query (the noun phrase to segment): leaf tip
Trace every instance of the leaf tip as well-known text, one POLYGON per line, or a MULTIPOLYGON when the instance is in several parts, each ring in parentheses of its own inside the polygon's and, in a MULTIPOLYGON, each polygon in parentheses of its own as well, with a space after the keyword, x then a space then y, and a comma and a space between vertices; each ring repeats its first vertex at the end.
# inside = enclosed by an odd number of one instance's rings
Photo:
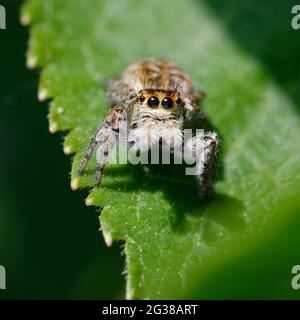
POLYGON ((45 101, 48 97, 48 93, 46 89, 40 89, 39 93, 38 94, 38 100, 42 102, 43 101, 45 101))
POLYGON ((31 22, 31 18, 28 13, 23 13, 21 16, 20 21, 21 25, 26 26, 28 26, 31 22))
POLYGON ((37 58, 35 56, 29 55, 28 54, 28 58, 26 64, 28 69, 34 69, 37 65, 37 58))
POLYGON ((78 189, 79 185, 79 180, 78 178, 73 178, 75 179, 72 179, 71 184, 71 188, 74 192, 75 191, 78 189))
POLYGON ((132 288, 127 288, 126 293, 126 300, 133 300, 134 298, 134 289, 132 288))
POLYGON ((50 133, 54 134, 55 133, 57 132, 57 123, 53 121, 50 121, 49 129, 50 133))
POLYGON ((63 150, 66 155, 70 155, 72 152, 72 150, 70 146, 66 145, 67 146, 64 146, 63 150))
POLYGON ((85 200, 85 205, 87 206, 91 206, 93 204, 94 200, 94 199, 90 197, 85 200))
POLYGON ((104 239, 105 242, 108 247, 111 247, 112 245, 113 240, 112 237, 111 233, 108 232, 102 229, 102 231, 104 239))

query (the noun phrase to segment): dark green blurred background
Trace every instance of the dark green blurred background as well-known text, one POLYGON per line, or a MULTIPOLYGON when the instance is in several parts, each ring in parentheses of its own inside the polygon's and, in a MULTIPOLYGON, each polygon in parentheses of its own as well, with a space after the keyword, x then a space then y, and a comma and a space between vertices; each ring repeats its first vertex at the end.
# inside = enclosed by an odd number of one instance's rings
POLYGON ((1 145, 0 174, 0 265, 6 266, 7 276, 7 290, 0 290, 0 299, 13 298, 107 298, 124 298, 124 278, 121 274, 124 262, 118 244, 110 249, 106 247, 99 231, 98 213, 91 208, 86 208, 84 204, 86 192, 71 192, 69 184, 70 159, 62 153, 62 135, 51 135, 48 131, 47 110, 49 104, 36 101, 39 71, 30 71, 25 68, 25 55, 28 38, 28 29, 19 25, 19 13, 21 1, 14 1, 0 1, 6 8, 7 30, 0 30, 0 141, 1 145))

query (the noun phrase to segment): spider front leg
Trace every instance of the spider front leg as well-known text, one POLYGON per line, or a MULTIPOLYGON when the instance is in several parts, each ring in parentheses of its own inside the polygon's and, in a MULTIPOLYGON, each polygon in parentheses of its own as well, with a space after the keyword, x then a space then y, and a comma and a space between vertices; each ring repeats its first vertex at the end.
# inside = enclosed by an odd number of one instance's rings
POLYGON ((191 139, 187 145, 187 151, 192 154, 196 161, 195 174, 199 182, 200 192, 201 197, 211 198, 213 191, 213 185, 216 174, 216 169, 218 157, 220 149, 220 140, 218 136, 215 132, 207 132, 202 134, 198 134, 191 139))
POLYGON ((115 144, 119 134, 126 134, 127 131, 126 126, 126 114, 124 109, 117 106, 115 106, 110 108, 105 119, 102 124, 91 139, 91 140, 80 163, 80 166, 78 170, 78 174, 82 174, 84 171, 96 147, 99 145, 99 157, 95 177, 95 184, 96 188, 100 184, 102 179, 103 173, 109 154, 113 148, 115 144))

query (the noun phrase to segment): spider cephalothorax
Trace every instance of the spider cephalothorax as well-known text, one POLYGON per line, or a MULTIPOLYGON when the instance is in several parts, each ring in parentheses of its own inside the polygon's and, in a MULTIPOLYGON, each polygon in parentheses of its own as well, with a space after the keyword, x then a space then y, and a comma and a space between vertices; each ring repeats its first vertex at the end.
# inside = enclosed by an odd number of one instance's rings
MULTIPOLYGON (((126 145, 132 148, 143 150, 149 149, 161 142, 176 150, 183 142, 183 132, 186 118, 196 117, 201 114, 197 104, 203 97, 203 92, 193 89, 191 80, 185 72, 169 61, 158 59, 145 59, 131 65, 126 69, 120 79, 108 79, 106 83, 108 88, 107 97, 113 105, 109 110, 105 119, 91 140, 78 171, 79 175, 83 172, 97 144, 100 150, 96 175, 96 185, 100 184, 107 158, 115 143, 117 135, 121 136, 121 141, 126 141, 126 145)), ((202 192, 207 195, 211 193, 216 161, 219 150, 219 138, 215 132, 207 132, 200 136, 192 136, 185 146, 185 151, 198 158, 196 170, 202 192)))

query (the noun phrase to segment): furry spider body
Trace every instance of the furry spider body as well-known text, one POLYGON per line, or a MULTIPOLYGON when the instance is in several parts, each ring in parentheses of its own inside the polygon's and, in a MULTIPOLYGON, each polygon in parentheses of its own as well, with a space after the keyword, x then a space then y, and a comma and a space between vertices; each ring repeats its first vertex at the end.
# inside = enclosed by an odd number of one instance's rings
MULTIPOLYGON (((175 150, 183 144, 183 131, 186 126, 187 119, 194 117, 202 117, 197 103, 203 99, 203 92, 193 89, 191 80, 185 72, 169 61, 157 59, 145 59, 131 65, 124 71, 120 79, 110 79, 106 80, 107 96, 112 105, 108 112, 106 117, 91 140, 78 169, 79 175, 83 172, 96 146, 99 146, 99 159, 97 167, 95 180, 96 186, 100 184, 107 158, 115 143, 117 136, 124 137, 127 145, 131 148, 143 151, 151 149, 154 145, 161 143, 175 150)), ((185 147, 185 152, 197 158, 196 173, 202 195, 208 196, 211 194, 217 156, 219 152, 219 138, 215 132, 206 132, 202 135, 191 137, 185 147)))

